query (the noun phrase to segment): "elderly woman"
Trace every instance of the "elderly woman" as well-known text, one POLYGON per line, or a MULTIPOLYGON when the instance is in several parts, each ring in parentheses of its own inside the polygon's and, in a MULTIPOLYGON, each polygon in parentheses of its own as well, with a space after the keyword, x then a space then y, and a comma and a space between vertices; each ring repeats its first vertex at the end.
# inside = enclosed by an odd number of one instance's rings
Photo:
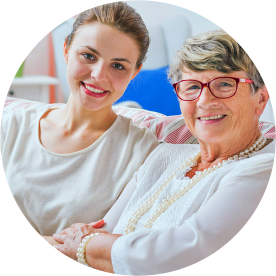
POLYGON ((270 175, 274 158, 275 142, 262 136, 258 128, 259 120, 269 98, 267 90, 259 73, 252 61, 236 41, 223 31, 212 31, 187 40, 181 49, 177 52, 170 69, 170 76, 177 94, 184 119, 189 128, 199 141, 199 145, 178 145, 162 144, 154 150, 131 180, 122 196, 109 212, 105 219, 108 228, 97 230, 86 224, 76 224, 58 234, 54 235, 54 239, 61 244, 56 245, 57 249, 70 257, 90 266, 101 270, 121 274, 151 274, 162 273, 182 268, 197 262, 208 256, 223 246, 236 235, 249 219, 258 205, 266 188, 270 175), (115 219, 121 215, 114 229, 110 217, 115 219), (130 200, 131 189, 135 190, 130 200), (122 213, 121 208, 128 201, 122 213), (106 230, 113 231, 110 235, 106 230))

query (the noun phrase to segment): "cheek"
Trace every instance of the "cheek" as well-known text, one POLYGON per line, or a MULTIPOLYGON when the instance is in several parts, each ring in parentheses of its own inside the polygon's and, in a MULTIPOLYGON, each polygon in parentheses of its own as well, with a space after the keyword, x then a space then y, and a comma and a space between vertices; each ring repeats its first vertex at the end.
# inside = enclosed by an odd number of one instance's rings
POLYGON ((188 126, 188 127, 194 124, 195 120, 194 117, 195 109, 195 105, 194 103, 181 101, 180 104, 180 106, 181 112, 184 118, 185 122, 188 126))
POLYGON ((72 76, 76 75, 75 74, 75 67, 72 63, 72 65, 69 63, 68 62, 67 69, 67 78, 69 78, 68 81, 71 81, 72 76))
POLYGON ((248 119, 252 118, 254 115, 254 109, 252 103, 247 99, 242 99, 239 101, 237 101, 241 104, 234 104, 232 108, 232 112, 235 116, 241 122, 248 119), (243 118, 243 120, 241 120, 239 119, 243 118))
POLYGON ((195 112, 195 104, 192 102, 190 102, 180 101, 180 108, 183 115, 185 117, 190 118, 188 117, 193 117, 193 115, 195 112))
POLYGON ((112 76, 112 82, 116 91, 124 93, 123 92, 125 91, 131 80, 131 77, 128 75, 117 75, 119 74, 112 76))
POLYGON ((86 66, 82 64, 77 60, 69 60, 68 66, 67 69, 68 75, 75 78, 81 77, 81 76, 89 74, 89 70, 88 70, 87 66, 86 66))
POLYGON ((246 119, 247 115, 248 117, 253 116, 255 103, 256 98, 251 96, 251 91, 248 89, 240 89, 238 94, 231 98, 231 107, 228 108, 232 110, 233 114, 234 112, 237 116, 241 116, 240 118, 246 119))

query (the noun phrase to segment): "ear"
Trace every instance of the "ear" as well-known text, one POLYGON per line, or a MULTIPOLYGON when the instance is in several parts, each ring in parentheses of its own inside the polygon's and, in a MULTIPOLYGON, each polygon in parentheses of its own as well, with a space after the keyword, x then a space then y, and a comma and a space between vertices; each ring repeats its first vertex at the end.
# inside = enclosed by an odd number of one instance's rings
POLYGON ((68 53, 69 49, 67 47, 65 42, 64 41, 63 51, 64 59, 66 64, 68 65, 68 53))
POLYGON ((135 71, 131 79, 131 80, 134 79, 141 69, 143 64, 141 64, 135 71))
POLYGON ((257 96, 257 100, 258 100, 256 109, 256 113, 259 117, 262 114, 269 99, 269 95, 266 87, 265 85, 256 92, 257 96))

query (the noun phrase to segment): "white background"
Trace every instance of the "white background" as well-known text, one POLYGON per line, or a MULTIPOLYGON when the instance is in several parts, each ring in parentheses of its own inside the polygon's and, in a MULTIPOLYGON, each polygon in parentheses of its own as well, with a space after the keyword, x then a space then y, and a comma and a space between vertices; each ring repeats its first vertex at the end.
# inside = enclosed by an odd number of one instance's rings
POLYGON ((147 26, 154 25, 160 25, 174 17, 179 15, 184 17, 190 23, 192 36, 211 30, 218 29, 219 27, 209 20, 192 11, 187 9, 179 8, 179 6, 173 5, 168 5, 168 3, 172 4, 170 1, 166 1, 167 3, 163 3, 152 1, 127 1, 128 5, 129 4, 142 16, 143 20, 147 26))

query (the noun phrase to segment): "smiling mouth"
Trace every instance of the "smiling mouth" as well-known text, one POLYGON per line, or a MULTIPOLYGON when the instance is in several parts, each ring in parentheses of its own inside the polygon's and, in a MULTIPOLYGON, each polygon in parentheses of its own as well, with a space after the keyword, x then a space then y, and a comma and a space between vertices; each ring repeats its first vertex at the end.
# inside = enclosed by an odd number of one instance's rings
POLYGON ((82 82, 82 83, 86 89, 94 93, 100 94, 105 93, 110 91, 106 90, 97 89, 93 87, 89 86, 86 84, 82 82))
POLYGON ((204 117, 198 117, 199 120, 205 121, 219 119, 223 118, 227 115, 214 115, 216 116, 204 117))

